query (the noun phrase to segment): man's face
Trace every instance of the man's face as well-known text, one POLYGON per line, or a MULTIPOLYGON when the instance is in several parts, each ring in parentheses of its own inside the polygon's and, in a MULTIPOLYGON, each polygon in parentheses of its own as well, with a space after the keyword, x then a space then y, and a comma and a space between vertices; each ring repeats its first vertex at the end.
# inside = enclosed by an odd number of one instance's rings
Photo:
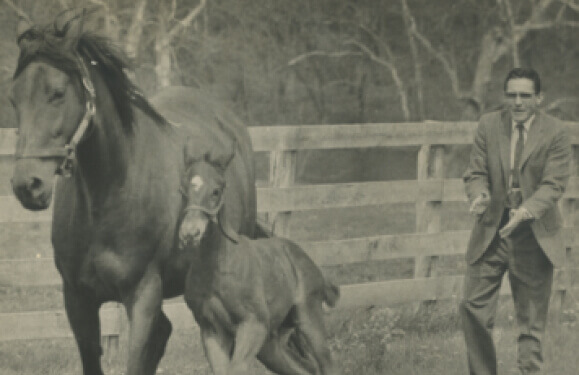
POLYGON ((524 122, 530 118, 537 110, 538 107, 542 100, 541 94, 536 94, 534 88, 534 84, 532 80, 527 78, 513 78, 508 81, 505 92, 505 102, 511 114, 513 120, 518 123, 524 122))

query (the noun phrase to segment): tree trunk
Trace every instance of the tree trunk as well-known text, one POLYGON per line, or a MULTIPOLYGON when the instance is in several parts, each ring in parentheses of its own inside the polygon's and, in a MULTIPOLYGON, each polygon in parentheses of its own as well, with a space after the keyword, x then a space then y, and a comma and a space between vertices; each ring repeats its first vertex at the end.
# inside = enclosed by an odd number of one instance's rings
POLYGON ((146 7, 147 3, 147 0, 141 0, 136 4, 130 26, 127 33, 125 44, 125 51, 129 57, 134 59, 137 57, 143 30, 143 21, 146 7))

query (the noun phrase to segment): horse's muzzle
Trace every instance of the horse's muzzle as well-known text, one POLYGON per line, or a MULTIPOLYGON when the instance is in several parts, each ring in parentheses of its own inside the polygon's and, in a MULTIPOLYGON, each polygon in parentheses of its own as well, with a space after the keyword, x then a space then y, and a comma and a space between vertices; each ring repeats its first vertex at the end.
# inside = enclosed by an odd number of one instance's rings
POLYGON ((29 160, 20 160, 16 162, 13 176, 11 180, 12 188, 15 195, 21 203, 23 207, 29 210, 43 210, 48 208, 51 202, 52 194, 52 178, 53 174, 47 174, 48 178, 43 177, 41 173, 33 173, 34 169, 30 168, 31 164, 29 160))
POLYGON ((199 215, 188 213, 184 218, 179 229, 179 237, 180 245, 184 248, 189 246, 193 246, 195 247, 200 245, 202 239, 209 221, 204 215, 199 215))

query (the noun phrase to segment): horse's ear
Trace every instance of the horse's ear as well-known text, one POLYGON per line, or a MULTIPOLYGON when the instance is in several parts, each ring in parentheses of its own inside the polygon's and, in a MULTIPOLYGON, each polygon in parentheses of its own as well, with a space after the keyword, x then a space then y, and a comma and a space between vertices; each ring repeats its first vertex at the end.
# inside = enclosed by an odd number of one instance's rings
POLYGON ((230 150, 225 152, 219 153, 215 155, 205 157, 211 159, 210 162, 225 171, 235 155, 235 150, 237 145, 237 141, 233 141, 230 150))
POLYGON ((17 35, 18 41, 20 41, 22 36, 29 30, 31 29, 33 25, 31 21, 28 18, 20 16, 22 17, 19 17, 19 20, 17 28, 17 35))
POLYGON ((61 13, 54 21, 54 29, 55 35, 64 41, 64 47, 69 50, 75 50, 83 31, 84 21, 86 12, 86 8, 81 11, 68 10, 61 13))

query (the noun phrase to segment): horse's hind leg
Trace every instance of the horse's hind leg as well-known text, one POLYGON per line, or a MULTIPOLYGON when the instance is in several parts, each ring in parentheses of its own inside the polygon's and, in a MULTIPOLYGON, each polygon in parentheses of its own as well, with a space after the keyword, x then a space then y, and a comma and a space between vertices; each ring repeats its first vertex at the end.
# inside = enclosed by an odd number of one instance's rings
POLYGON ((258 355, 258 359, 271 371, 277 374, 284 375, 312 375, 317 373, 317 366, 314 360, 313 362, 310 356, 306 357, 302 357, 299 353, 288 345, 288 339, 291 334, 293 340, 295 340, 295 331, 291 329, 286 331, 282 334, 271 337, 266 341, 258 355))
POLYGON ((334 365, 327 342, 323 318, 323 313, 321 299, 316 295, 310 295, 304 305, 298 305, 296 308, 298 332, 302 334, 309 345, 307 345, 312 351, 318 363, 319 368, 322 375, 338 374, 339 372, 334 365))
POLYGON ((95 299, 90 297, 90 291, 79 290, 70 286, 66 282, 63 287, 64 300, 66 312, 77 343, 81 358, 84 375, 103 375, 100 359, 102 352, 100 341, 100 324, 98 312, 100 305, 96 303, 95 299))

